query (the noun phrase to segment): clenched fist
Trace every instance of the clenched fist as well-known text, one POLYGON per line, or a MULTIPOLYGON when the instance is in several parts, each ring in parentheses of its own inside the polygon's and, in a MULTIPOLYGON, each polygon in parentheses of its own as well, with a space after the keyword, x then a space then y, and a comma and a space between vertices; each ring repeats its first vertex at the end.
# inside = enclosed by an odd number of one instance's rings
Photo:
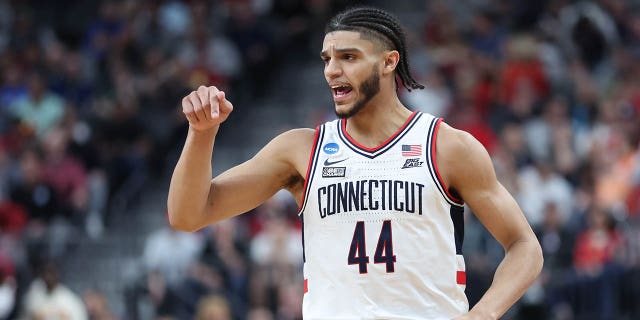
POLYGON ((182 110, 189 122, 190 127, 197 131, 206 131, 215 127, 226 120, 233 109, 233 105, 225 97, 225 93, 219 90, 214 86, 205 87, 201 86, 195 91, 193 91, 182 99, 182 110))

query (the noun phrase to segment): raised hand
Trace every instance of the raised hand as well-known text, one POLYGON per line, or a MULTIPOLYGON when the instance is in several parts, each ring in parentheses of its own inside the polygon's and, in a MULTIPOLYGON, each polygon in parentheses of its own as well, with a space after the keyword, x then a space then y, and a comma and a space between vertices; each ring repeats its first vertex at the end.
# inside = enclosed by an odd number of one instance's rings
POLYGON ((214 86, 201 86, 195 91, 193 91, 182 99, 182 109, 188 121, 191 128, 197 131, 207 131, 211 129, 217 129, 220 124, 226 120, 233 109, 232 103, 226 99, 224 92, 219 90, 214 86))

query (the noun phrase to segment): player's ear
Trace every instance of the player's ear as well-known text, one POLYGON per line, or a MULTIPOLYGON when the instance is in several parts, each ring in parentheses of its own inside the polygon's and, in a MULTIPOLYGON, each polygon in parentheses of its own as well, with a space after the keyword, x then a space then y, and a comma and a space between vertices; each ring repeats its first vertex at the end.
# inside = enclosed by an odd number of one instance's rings
POLYGON ((395 50, 390 50, 392 51, 385 52, 384 55, 384 61, 383 74, 388 74, 394 72, 399 62, 400 57, 399 52, 395 50))

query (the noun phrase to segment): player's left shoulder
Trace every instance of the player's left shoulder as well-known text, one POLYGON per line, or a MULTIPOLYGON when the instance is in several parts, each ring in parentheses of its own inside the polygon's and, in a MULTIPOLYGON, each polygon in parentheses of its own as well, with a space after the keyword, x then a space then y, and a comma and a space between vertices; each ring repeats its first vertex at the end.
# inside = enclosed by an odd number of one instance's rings
POLYGON ((485 177, 480 177, 486 174, 493 175, 493 167, 490 156, 482 144, 472 135, 465 131, 454 128, 443 121, 440 125, 436 143, 437 150, 436 152, 439 169, 445 180, 454 185, 464 181, 466 183, 468 179, 472 177, 479 178, 490 178, 489 176, 485 177))
POLYGON ((473 159, 484 154, 488 154, 483 145, 472 135, 465 131, 457 129, 446 123, 442 122, 440 125, 439 132, 437 138, 437 153, 447 160, 447 162, 458 160, 473 159))

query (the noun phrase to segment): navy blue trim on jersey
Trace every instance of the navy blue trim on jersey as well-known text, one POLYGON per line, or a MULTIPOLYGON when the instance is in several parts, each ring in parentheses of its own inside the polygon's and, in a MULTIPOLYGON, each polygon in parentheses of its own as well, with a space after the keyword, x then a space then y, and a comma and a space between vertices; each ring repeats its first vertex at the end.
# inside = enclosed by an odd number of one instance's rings
POLYGON ((309 196, 309 191, 311 187, 313 180, 314 174, 316 169, 320 152, 324 138, 325 124, 318 126, 318 130, 317 137, 315 143, 315 150, 311 151, 313 152, 312 160, 310 160, 306 179, 305 184, 304 197, 300 206, 298 213, 299 217, 304 212, 309 196))
POLYGON ((453 224, 456 249, 456 254, 462 255, 462 249, 464 237, 464 207, 458 206, 450 206, 450 216, 453 224))
POLYGON ((437 188, 447 202, 452 205, 461 207, 464 205, 457 202, 450 198, 445 190, 445 186, 439 181, 434 161, 436 160, 432 157, 432 153, 435 149, 434 145, 436 142, 434 138, 434 134, 438 125, 440 118, 433 118, 429 126, 427 137, 426 148, 426 160, 429 173, 437 188))
POLYGON ((301 231, 302 249, 303 263, 307 262, 306 261, 305 248, 305 242, 304 223, 304 215, 302 214, 300 214, 301 226, 301 231))
POLYGON ((423 114, 419 112, 415 112, 412 116, 408 122, 401 131, 396 134, 392 139, 373 151, 365 150, 360 146, 354 143, 348 138, 343 130, 342 125, 342 121, 336 121, 338 135, 342 142, 346 145, 353 151, 358 154, 368 158, 372 159, 384 153, 390 149, 408 133, 413 126, 417 123, 419 119, 423 114))

